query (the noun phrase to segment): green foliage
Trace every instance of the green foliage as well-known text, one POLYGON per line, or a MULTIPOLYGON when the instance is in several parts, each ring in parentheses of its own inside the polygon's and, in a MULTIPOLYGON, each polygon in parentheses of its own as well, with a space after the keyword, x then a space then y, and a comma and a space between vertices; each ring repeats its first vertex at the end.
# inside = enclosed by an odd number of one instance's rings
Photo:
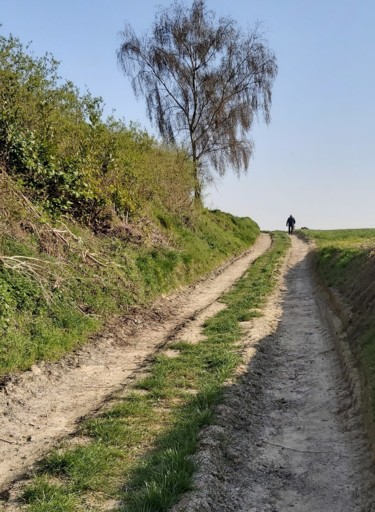
POLYGON ((173 212, 189 212, 191 208, 191 197, 193 189, 193 173, 191 165, 184 153, 162 146, 135 125, 126 126, 123 122, 110 118, 104 121, 102 117, 103 104, 101 98, 95 98, 89 93, 83 94, 70 82, 61 80, 58 74, 58 62, 49 54, 39 58, 32 55, 16 37, 0 37, 0 157, 9 173, 17 177, 31 198, 39 202, 52 215, 58 216, 66 212, 99 231, 107 230, 119 218, 129 218, 142 212, 150 203, 164 207, 173 212))
POLYGON ((10 294, 9 288, 6 282, 0 280, 0 328, 2 332, 6 331, 9 325, 11 318, 12 311, 14 310, 14 306, 11 293, 10 294))

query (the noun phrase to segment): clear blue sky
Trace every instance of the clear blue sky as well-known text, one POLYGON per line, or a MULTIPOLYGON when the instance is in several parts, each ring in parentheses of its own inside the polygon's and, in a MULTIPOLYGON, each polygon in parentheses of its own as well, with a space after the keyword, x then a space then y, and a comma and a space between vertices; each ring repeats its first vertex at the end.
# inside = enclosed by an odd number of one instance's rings
MULTIPOLYGON (((375 227, 375 103, 374 94, 375 72, 375 1, 367 0, 207 0, 207 5, 220 15, 230 15, 246 28, 261 19, 271 47, 278 57, 279 74, 274 87, 271 125, 254 127, 255 153, 247 175, 239 180, 228 171, 226 178, 217 180, 215 187, 207 190, 206 201, 207 206, 254 218, 263 229, 283 229, 288 214, 294 214, 298 227, 323 228, 375 227)), ((0 30, 3 35, 15 34, 24 42, 32 41, 32 48, 37 56, 49 51, 61 62, 60 74, 82 88, 86 85, 93 94, 103 96, 108 114, 115 108, 116 115, 128 121, 138 121, 142 127, 152 130, 146 118, 144 102, 135 100, 127 79, 118 69, 115 52, 120 43, 119 31, 128 20, 138 32, 143 32, 152 24, 156 5, 170 5, 170 1, 136 0, 0 0, 0 30)))

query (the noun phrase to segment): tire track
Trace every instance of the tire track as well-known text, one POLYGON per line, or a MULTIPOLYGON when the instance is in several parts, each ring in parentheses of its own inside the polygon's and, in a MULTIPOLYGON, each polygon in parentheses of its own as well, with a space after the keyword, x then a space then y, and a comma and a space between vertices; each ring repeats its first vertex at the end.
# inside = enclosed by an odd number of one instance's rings
POLYGON ((227 388, 225 403, 218 408, 216 424, 206 429, 202 434, 200 451, 196 458, 199 468, 195 481, 196 490, 185 496, 172 512, 285 512, 293 510, 300 512, 361 512, 375 510, 373 485, 374 481, 369 448, 366 442, 362 423, 357 411, 351 405, 349 387, 344 377, 329 327, 320 314, 316 298, 320 294, 312 279, 308 244, 293 237, 291 251, 287 259, 284 279, 280 283, 279 291, 271 298, 264 312, 264 316, 249 323, 244 352, 247 363, 242 369, 237 382, 227 388))
POLYGON ((130 334, 121 321, 101 335, 98 340, 55 364, 43 363, 33 366, 31 370, 20 375, 11 377, 0 391, 0 490, 6 498, 10 486, 27 471, 62 438, 75 430, 79 420, 99 409, 116 390, 125 388, 144 368, 150 358, 180 330, 213 303, 243 274, 252 262, 271 246, 269 235, 261 235, 253 247, 241 256, 224 265, 194 286, 159 301, 147 321, 133 320, 140 323, 130 334))

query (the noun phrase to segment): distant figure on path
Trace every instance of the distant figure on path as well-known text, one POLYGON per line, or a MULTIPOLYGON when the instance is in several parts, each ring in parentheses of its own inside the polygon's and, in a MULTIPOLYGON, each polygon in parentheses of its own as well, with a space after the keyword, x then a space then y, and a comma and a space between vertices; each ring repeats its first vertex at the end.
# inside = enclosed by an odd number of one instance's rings
POLYGON ((292 235, 294 230, 294 228, 296 221, 292 215, 290 215, 286 222, 286 224, 288 227, 288 234, 292 235))

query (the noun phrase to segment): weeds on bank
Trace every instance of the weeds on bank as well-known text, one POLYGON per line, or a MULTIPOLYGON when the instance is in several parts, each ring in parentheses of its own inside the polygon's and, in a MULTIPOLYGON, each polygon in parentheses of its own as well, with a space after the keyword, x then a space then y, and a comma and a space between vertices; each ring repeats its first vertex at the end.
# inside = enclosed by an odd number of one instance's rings
POLYGON ((168 347, 175 351, 176 357, 168 357, 162 353, 155 358, 147 376, 137 383, 131 393, 118 395, 110 407, 99 415, 84 422, 73 446, 66 444, 56 450, 40 463, 38 475, 24 492, 23 501, 30 512, 115 510, 119 512, 155 512, 168 510, 184 492, 191 488, 194 465, 191 456, 196 450, 199 430, 212 421, 214 407, 221 399, 223 384, 232 376, 241 359, 241 352, 238 343, 242 335, 241 322, 259 314, 259 310, 274 287, 279 267, 289 243, 287 236, 281 233, 275 233, 273 247, 253 264, 236 286, 221 299, 228 307, 207 321, 203 331, 205 339, 196 344, 179 341, 168 347))
MULTIPOLYGON (((241 252, 254 242, 260 230, 251 219, 234 217, 227 213, 203 211, 190 228, 171 215, 162 217, 164 228, 159 227, 165 239, 172 240, 169 246, 136 246, 125 240, 109 236, 98 237, 78 225, 69 226, 75 232, 71 235, 81 241, 76 247, 53 246, 52 255, 40 250, 41 241, 36 235, 25 232, 17 239, 16 232, 19 226, 14 227, 15 232, 0 222, 0 378, 12 372, 26 369, 39 360, 55 360, 85 342, 91 333, 98 330, 109 317, 126 312, 130 305, 148 303, 159 295, 181 285, 194 281, 201 275, 211 270, 225 259, 241 252), (89 251, 102 261, 106 259, 108 264, 97 265, 93 260, 83 261, 83 257, 89 251), (8 268, 1 259, 13 261, 13 268, 8 268), (24 258, 20 263, 15 257, 24 258), (25 261, 29 265, 20 268, 25 261)), ((56 243, 54 236, 49 232, 48 244, 56 243)), ((33 221, 39 230, 44 226, 33 221)))
POLYGON ((367 261, 369 252, 373 250, 375 246, 375 229, 345 229, 340 230, 310 230, 304 231, 304 235, 309 239, 315 242, 317 249, 315 258, 317 269, 328 286, 332 286, 343 292, 354 280, 367 261))
POLYGON ((375 241, 375 229, 359 229, 355 230, 315 231, 308 231, 308 237, 315 241, 317 248, 315 256, 316 268, 324 283, 339 292, 341 299, 352 309, 352 315, 349 340, 351 352, 358 365, 364 386, 363 392, 365 419, 375 444, 375 325, 374 312, 375 302, 374 289, 372 285, 375 272, 375 261, 374 257, 375 241))

